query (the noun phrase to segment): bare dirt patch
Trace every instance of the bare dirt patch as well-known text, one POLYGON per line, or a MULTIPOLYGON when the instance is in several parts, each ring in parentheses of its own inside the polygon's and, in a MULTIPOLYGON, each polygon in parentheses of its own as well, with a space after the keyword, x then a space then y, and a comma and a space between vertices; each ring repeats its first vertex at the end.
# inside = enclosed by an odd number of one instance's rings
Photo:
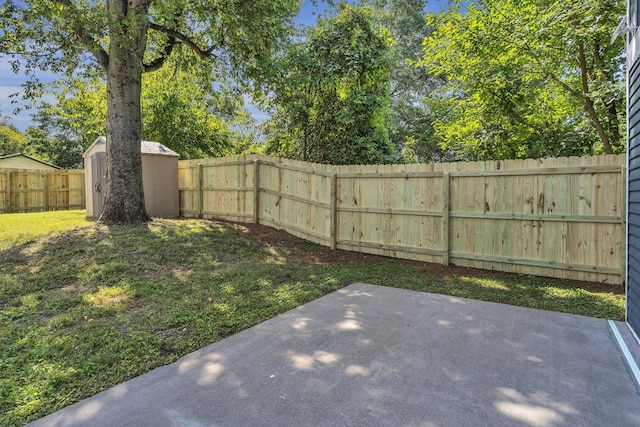
MULTIPOLYGON (((265 246, 281 246, 289 248, 295 255, 302 256, 309 264, 318 265, 365 263, 391 263, 409 266, 430 275, 441 275, 443 280, 447 281, 462 277, 469 276, 480 278, 488 278, 518 280, 529 276, 510 273, 476 269, 452 265, 446 266, 439 264, 393 258, 343 250, 332 250, 328 247, 311 243, 305 240, 291 235, 284 231, 261 225, 216 221, 227 224, 240 233, 265 246)), ((601 283, 552 278, 544 278, 550 283, 561 288, 579 288, 592 292, 606 292, 624 296, 625 290, 624 286, 601 283)))

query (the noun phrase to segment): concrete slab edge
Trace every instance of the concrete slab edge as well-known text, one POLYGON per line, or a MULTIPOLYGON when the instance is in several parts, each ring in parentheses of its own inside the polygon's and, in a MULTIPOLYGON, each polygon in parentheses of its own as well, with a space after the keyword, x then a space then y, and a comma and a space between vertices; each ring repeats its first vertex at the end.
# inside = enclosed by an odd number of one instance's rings
POLYGON ((635 378, 638 387, 640 387, 640 370, 637 365, 628 348, 617 327, 612 320, 608 320, 609 325, 616 339, 617 343, 623 354, 626 360, 627 364, 635 378))

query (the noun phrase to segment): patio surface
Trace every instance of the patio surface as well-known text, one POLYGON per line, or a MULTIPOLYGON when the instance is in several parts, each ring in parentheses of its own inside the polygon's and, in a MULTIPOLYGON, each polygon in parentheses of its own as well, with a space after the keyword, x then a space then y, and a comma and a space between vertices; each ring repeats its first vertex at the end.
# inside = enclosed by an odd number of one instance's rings
POLYGON ((618 329, 637 365, 640 349, 623 323, 446 296, 363 284, 354 284, 181 358, 176 363, 157 369, 30 424, 34 426, 454 426, 640 426, 640 388, 612 330, 618 329))

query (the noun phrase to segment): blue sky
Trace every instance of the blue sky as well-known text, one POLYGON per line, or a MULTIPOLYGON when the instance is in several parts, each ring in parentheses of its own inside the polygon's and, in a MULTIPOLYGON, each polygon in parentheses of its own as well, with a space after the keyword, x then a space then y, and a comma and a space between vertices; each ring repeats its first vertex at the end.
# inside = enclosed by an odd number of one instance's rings
MULTIPOLYGON (((321 12, 327 8, 326 2, 321 0, 317 1, 317 5, 315 8, 309 0, 305 0, 302 5, 302 8, 298 19, 302 24, 310 25, 314 23, 317 17, 319 12, 321 12)), ((429 0, 425 12, 438 12, 447 7, 447 0, 429 0)), ((350 3, 355 3, 355 0, 349 0, 350 3)))
MULTIPOLYGON (((13 115, 16 105, 11 104, 11 100, 7 97, 11 94, 21 90, 21 85, 25 80, 23 75, 13 73, 7 57, 0 57, 0 114, 10 116, 13 124, 22 130, 31 124, 31 115, 33 111, 23 109, 18 115, 13 115)), ((305 0, 302 4, 302 8, 298 20, 301 24, 310 25, 314 24, 317 18, 327 7, 326 2, 321 0, 317 1, 315 7, 310 0, 305 0)), ((443 9, 447 6, 447 0, 429 0, 426 10, 426 12, 437 12, 443 9)), ((39 76, 42 81, 46 82, 55 78, 53 74, 41 72, 39 76)), ((49 95, 44 98, 48 101, 55 101, 54 97, 49 95)))

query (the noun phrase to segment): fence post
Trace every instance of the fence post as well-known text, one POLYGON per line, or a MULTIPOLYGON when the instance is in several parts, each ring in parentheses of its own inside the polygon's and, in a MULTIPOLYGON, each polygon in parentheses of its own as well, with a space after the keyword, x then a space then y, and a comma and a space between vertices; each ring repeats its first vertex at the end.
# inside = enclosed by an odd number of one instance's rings
POLYGON ((6 185, 5 192, 5 198, 6 202, 5 211, 7 213, 11 213, 11 172, 6 172, 5 175, 5 187, 6 185))
POLYGON ((330 203, 331 208, 330 217, 330 248, 335 251, 337 244, 337 182, 338 178, 336 173, 331 174, 330 203))
POLYGON ((49 183, 48 174, 47 172, 43 172, 43 205, 42 210, 46 212, 47 211, 48 211, 49 200, 48 198, 49 194, 48 187, 49 183))
POLYGON ((259 167, 260 159, 256 159, 254 162, 254 213, 253 220, 254 224, 259 224, 259 208, 260 190, 259 171, 259 167))
MULTIPOLYGON (((80 192, 81 196, 80 195, 81 204, 86 210, 86 189, 84 184, 82 184, 80 188, 80 192)), ((84 169, 81 174, 81 183, 85 183, 85 174, 84 169)))
MULTIPOLYGON (((15 177, 15 172, 9 172, 8 189, 8 199, 9 197, 8 213, 17 212, 18 212, 18 209, 14 209, 13 202, 13 195, 11 194, 14 183, 15 177)), ((17 202, 16 205, 18 204, 17 202)))
POLYGON ((197 187, 198 197, 198 218, 203 218, 203 210, 204 212, 203 205, 204 200, 203 193, 203 167, 202 163, 197 165, 198 171, 197 187))
POLYGON ((442 234, 443 249, 442 260, 442 265, 449 265, 450 235, 450 172, 443 172, 443 199, 442 234))

